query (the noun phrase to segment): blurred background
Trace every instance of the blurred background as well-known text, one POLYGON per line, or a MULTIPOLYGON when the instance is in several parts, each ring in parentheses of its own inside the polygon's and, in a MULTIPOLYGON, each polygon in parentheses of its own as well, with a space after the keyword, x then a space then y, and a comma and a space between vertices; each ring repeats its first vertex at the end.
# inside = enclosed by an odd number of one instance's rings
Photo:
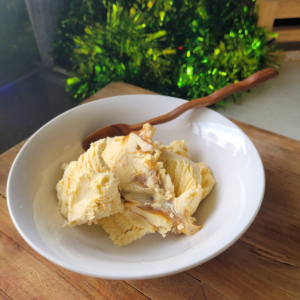
MULTIPOLYGON (((68 9, 71 1, 51 0, 1 0, 0 5, 0 147, 0 153, 2 153, 31 135, 48 121, 65 111, 79 104, 84 99, 76 100, 66 90, 66 79, 70 77, 70 71, 54 63, 53 56, 53 43, 58 27, 58 21, 62 11, 68 9)), ((275 54, 280 64, 279 77, 254 89, 249 93, 243 93, 236 104, 217 110, 223 115, 300 141, 300 17, 300 0, 259 0, 259 4, 257 25, 278 34, 275 39, 276 47, 282 51, 275 54)))

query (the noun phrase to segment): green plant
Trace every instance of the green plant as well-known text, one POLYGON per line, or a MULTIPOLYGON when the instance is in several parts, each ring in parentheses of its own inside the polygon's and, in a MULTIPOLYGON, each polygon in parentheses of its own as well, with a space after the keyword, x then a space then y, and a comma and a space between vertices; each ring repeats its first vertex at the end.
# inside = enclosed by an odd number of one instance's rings
MULTIPOLYGON (((205 96, 224 86, 244 79, 267 66, 275 65, 274 58, 271 53, 274 46, 269 42, 270 32, 256 26, 257 17, 253 1, 219 0, 120 0, 71 0, 68 9, 62 13, 59 23, 58 33, 54 47, 54 59, 60 65, 72 71, 75 76, 67 80, 67 89, 76 98, 85 98, 93 94, 111 81, 123 81, 167 95, 188 99, 205 96)), ((225 106, 226 99, 216 105, 225 106)))

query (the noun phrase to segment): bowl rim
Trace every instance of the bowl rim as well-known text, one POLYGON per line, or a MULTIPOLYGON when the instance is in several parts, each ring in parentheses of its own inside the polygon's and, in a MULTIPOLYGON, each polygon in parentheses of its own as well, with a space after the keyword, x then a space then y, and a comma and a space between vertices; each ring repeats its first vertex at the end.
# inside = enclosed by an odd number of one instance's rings
MULTIPOLYGON (((241 132, 243 136, 253 147, 253 151, 257 153, 259 171, 261 174, 263 180, 261 194, 258 204, 250 220, 244 227, 239 230, 237 235, 219 249, 204 259, 196 260, 193 262, 187 262, 184 266, 164 271, 155 272, 149 275, 141 276, 137 275, 123 276, 117 276, 98 275, 91 271, 87 271, 81 270, 67 263, 65 263, 46 253, 32 242, 26 235, 20 227, 14 216, 13 210, 11 204, 13 197, 11 194, 10 190, 12 174, 14 168, 18 160, 25 148, 43 128, 54 122, 59 118, 76 110, 81 109, 83 105, 79 105, 69 110, 68 110, 52 119, 45 124, 34 133, 26 142, 22 147, 16 156, 10 169, 6 185, 7 203, 9 213, 14 225, 19 233, 29 246, 35 250, 39 254, 53 263, 73 272, 92 277, 104 279, 119 280, 135 280, 157 278, 176 274, 200 265, 212 259, 222 253, 237 241, 251 225, 257 215, 262 203, 265 191, 265 174, 263 164, 260 156, 255 146, 248 136, 232 121, 216 111, 213 111, 222 119, 228 122, 241 132)), ((185 101, 184 99, 168 96, 153 94, 129 94, 127 95, 122 95, 102 98, 83 104, 91 106, 99 102, 112 101, 118 98, 126 98, 130 96, 135 98, 142 97, 152 98, 153 97, 162 97, 185 101)), ((205 106, 204 109, 212 110, 206 107, 205 106)))

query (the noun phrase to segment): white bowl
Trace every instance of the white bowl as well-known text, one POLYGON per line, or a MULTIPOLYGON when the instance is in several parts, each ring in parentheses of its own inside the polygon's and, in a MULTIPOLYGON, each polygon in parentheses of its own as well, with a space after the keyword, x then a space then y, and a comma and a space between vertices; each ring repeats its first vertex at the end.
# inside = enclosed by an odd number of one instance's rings
POLYGON ((204 161, 212 171, 216 181, 216 186, 206 199, 200 204, 196 213, 197 224, 204 225, 203 229, 192 236, 175 236, 169 235, 165 238, 158 234, 149 234, 127 246, 120 248, 112 244, 108 236, 100 226, 83 225, 70 228, 63 228, 64 218, 57 209, 58 203, 56 196, 55 186, 63 174, 61 163, 76 160, 82 152, 81 141, 90 133, 102 127, 115 123, 135 124, 166 113, 184 103, 185 100, 170 97, 151 95, 127 95, 98 100, 72 109, 57 117, 38 130, 23 147, 17 156, 10 171, 7 188, 8 205, 12 220, 20 234, 30 246, 47 259, 67 269, 90 276, 111 279, 144 279, 169 275, 192 268, 211 259, 232 245, 247 229, 255 217, 260 207, 264 192, 265 179, 263 166, 258 152, 247 136, 234 124, 226 118, 214 111, 206 108, 192 110, 171 122, 157 126, 157 132, 153 139, 168 143, 175 139, 186 139, 190 152, 190 158, 195 162, 204 161))

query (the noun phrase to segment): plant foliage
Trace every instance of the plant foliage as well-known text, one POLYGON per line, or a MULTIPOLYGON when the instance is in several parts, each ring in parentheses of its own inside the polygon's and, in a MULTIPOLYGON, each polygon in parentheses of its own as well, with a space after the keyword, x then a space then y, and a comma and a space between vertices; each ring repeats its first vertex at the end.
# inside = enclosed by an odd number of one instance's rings
MULTIPOLYGON (((231 83, 243 80, 255 72, 269 66, 274 66, 274 59, 271 53, 274 46, 269 42, 270 32, 256 26, 257 16, 253 1, 244 2, 233 0, 121 0, 71 0, 67 8, 61 15, 57 37, 54 46, 54 59, 61 66, 73 72, 74 77, 67 79, 67 89, 76 98, 85 98, 93 94, 109 83, 115 81, 124 81, 166 95, 189 99, 205 96, 231 83)), ((227 100, 222 100, 217 106, 223 106, 227 100)))

